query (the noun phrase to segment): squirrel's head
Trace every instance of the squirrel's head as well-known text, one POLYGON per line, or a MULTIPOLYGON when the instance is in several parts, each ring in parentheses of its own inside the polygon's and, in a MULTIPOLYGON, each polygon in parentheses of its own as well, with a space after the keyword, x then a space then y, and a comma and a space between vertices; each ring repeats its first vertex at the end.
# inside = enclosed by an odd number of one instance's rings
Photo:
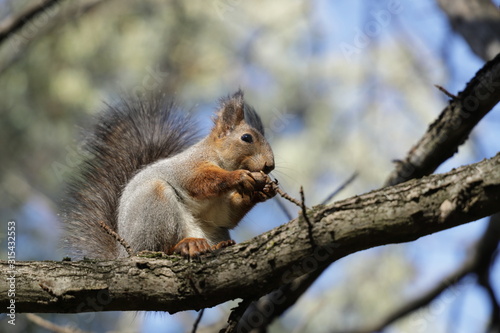
POLYGON ((244 102, 243 93, 240 89, 232 96, 221 100, 221 105, 214 121, 215 125, 210 134, 210 139, 214 140, 220 165, 225 169, 231 171, 239 169, 244 169, 253 172, 263 171, 267 174, 273 170, 275 166, 274 161, 274 156, 271 148, 264 136, 264 128, 260 118, 253 108, 244 102))

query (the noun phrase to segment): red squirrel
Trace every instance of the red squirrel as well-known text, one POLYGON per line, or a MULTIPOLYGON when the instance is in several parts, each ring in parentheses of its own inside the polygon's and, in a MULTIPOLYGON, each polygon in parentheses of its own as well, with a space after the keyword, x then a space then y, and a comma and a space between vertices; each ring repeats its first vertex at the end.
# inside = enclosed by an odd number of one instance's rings
POLYGON ((252 107, 244 102, 243 92, 239 90, 233 96, 221 99, 211 132, 203 139, 198 141, 197 132, 191 118, 180 113, 175 104, 162 96, 143 100, 123 101, 120 105, 110 106, 100 116, 84 148, 91 157, 84 161, 80 174, 71 181, 63 215, 65 230, 64 245, 74 257, 110 259, 127 256, 125 249, 99 225, 102 221, 128 243, 134 253, 142 251, 162 251, 168 254, 180 254, 186 257, 195 257, 207 252, 234 244, 229 235, 229 229, 234 228, 248 211, 257 203, 267 200, 277 194, 268 175, 275 167, 272 149, 264 136, 264 128, 260 118, 252 107))

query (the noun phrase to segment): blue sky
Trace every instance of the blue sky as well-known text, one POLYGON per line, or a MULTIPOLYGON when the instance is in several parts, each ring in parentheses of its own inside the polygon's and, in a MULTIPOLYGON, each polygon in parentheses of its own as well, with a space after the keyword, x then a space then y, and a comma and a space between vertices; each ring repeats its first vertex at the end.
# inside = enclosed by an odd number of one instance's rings
MULTIPOLYGON (((440 78, 445 66, 448 74, 446 82, 429 82, 429 84, 440 84, 453 93, 460 91, 484 62, 473 54, 462 38, 453 34, 446 19, 437 6, 435 1, 425 0, 416 2, 406 1, 338 1, 316 0, 312 1, 311 24, 317 28, 317 37, 303 42, 310 43, 308 51, 316 55, 345 58, 345 44, 354 45, 360 31, 367 28, 367 22, 375 22, 383 16, 384 20, 374 36, 366 41, 369 45, 378 44, 380 48, 394 41, 402 42, 401 35, 405 36, 404 42, 411 46, 416 54, 422 55, 422 65, 431 79, 440 78), (400 4, 397 11, 387 16, 395 2, 400 4), (445 59, 440 64, 436 59, 445 59)), ((468 249, 485 227, 484 222, 470 224, 423 238, 403 247, 391 245, 397 251, 402 250, 414 265, 418 274, 408 287, 408 295, 415 295, 434 285, 442 277, 459 265, 465 257, 468 249)), ((54 253, 57 238, 56 227, 57 217, 42 195, 34 193, 21 210, 17 219, 30 222, 23 224, 19 241, 19 259, 45 259, 54 253), (43 246, 33 246, 33 239, 42 241, 37 233, 43 233, 42 238, 45 242, 43 246), (50 233, 44 233, 39 229, 40 224, 50 233)), ((444 297, 441 303, 443 310, 435 310, 439 315, 429 316, 429 323, 445 329, 459 317, 459 322, 452 332, 474 332, 485 323, 489 310, 482 291, 473 285, 470 279, 457 288, 459 293, 450 292, 452 297, 444 297)), ((500 115, 498 106, 479 123, 472 136, 474 143, 468 142, 457 155, 443 164, 436 172, 445 172, 454 167, 474 162, 493 155, 499 151, 500 133, 500 115)), ((249 235, 261 233, 288 220, 276 208, 275 203, 267 203, 250 214, 246 220, 258 222, 253 224, 243 223, 234 235, 237 241, 245 240, 249 235)), ((144 332, 178 332, 182 326, 179 319, 190 315, 181 314, 173 316, 165 315, 144 317, 144 332)), ((307 297, 314 297, 325 292, 333 281, 342 281, 343 273, 352 262, 348 258, 332 265, 316 283, 307 297)), ((246 70, 248 76, 256 86, 269 85, 265 74, 249 66, 246 70)), ((372 59, 368 58, 366 53, 362 52, 345 61, 362 68, 373 66, 372 59)), ((219 318, 219 309, 208 309, 203 319, 202 326, 219 318)), ((500 290, 500 265, 496 264, 493 273, 496 291, 500 290)), ((344 118, 353 122, 356 118, 352 114, 343 114, 344 118)), ((295 122, 293 131, 299 131, 301 126, 295 122)), ((292 314, 283 318, 293 322, 292 314)), ((390 72, 393 68, 376 68, 390 72)), ((401 147, 405 153, 410 147, 401 147)), ((354 255, 351 260, 356 260, 360 256, 354 255)), ((383 142, 391 138, 379 138, 383 142)), ((140 314, 136 320, 142 320, 140 314)), ((435 110, 437 116, 440 110, 435 110)), ((426 128, 421 128, 421 134, 426 128)))
MULTIPOLYGON (((415 52, 423 54, 432 54, 434 58, 442 57, 449 72, 448 80, 444 82, 431 82, 445 86, 450 92, 459 92, 482 65, 483 61, 473 54, 466 43, 452 32, 446 18, 436 5, 435 1, 426 0, 417 2, 402 1, 400 10, 386 21, 384 26, 376 36, 377 42, 384 46, 384 41, 397 38, 403 30, 409 38, 408 42, 418 48, 415 52)), ((407 287, 406 297, 415 296, 433 286, 444 276, 451 272, 463 262, 469 248, 485 228, 484 220, 423 238, 403 247, 407 257, 414 265, 418 275, 407 287)), ((312 2, 313 10, 312 19, 320 30, 323 38, 313 41, 313 52, 321 53, 343 55, 342 45, 353 44, 356 36, 366 23, 388 8, 388 2, 373 2, 367 11, 367 1, 343 1, 335 2, 319 0, 312 2)), ((430 306, 424 315, 426 326, 415 327, 423 331, 433 328, 435 332, 442 332, 451 327, 453 332, 475 332, 484 325, 488 317, 489 307, 483 291, 475 286, 473 278, 468 278, 461 284, 445 293, 430 306)), ((463 146, 459 153, 440 167, 436 172, 445 172, 454 167, 474 162, 484 158, 493 156, 498 150, 500 117, 497 106, 477 127, 473 135, 474 140, 473 154, 467 153, 463 146)), ((311 297, 323 293, 332 285, 332 281, 340 281, 342 273, 352 261, 342 260, 329 268, 310 290, 311 297)), ((271 218, 264 207, 252 213, 248 219, 261 221, 258 227, 253 227, 253 233, 260 233, 276 225, 276 218, 271 218)), ((500 290, 500 269, 497 263, 492 274, 496 290, 500 290)), ((211 309, 205 314, 204 323, 212 321, 210 313, 217 314, 218 310, 211 309)), ((354 59, 362 66, 367 60, 361 54, 354 59)), ((293 322, 293 314, 287 315, 283 320, 293 322)), ((153 327, 153 322, 148 321, 146 332, 153 327)), ((436 69, 437 65, 429 64, 428 71, 436 69)), ((396 249, 400 249, 401 245, 390 245, 396 249)), ((422 128, 422 135, 426 128, 422 128)))

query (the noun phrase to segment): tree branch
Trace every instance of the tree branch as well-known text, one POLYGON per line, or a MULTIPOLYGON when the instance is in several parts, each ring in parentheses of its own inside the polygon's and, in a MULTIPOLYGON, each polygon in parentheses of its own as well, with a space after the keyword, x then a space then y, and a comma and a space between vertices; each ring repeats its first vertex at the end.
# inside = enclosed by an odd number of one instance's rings
POLYGON ((5 19, 0 24, 0 44, 4 42, 7 38, 23 28, 27 24, 34 18, 47 10, 65 0, 46 0, 39 3, 38 2, 33 4, 15 17, 9 17, 5 19))
MULTIPOLYGON (((231 314, 230 323, 226 332, 234 332, 237 327, 235 320, 240 320, 244 323, 249 323, 251 318, 257 316, 262 318, 251 328, 258 329, 262 329, 268 326, 275 318, 279 316, 297 301, 298 298, 303 294, 322 272, 322 270, 316 270, 287 285, 281 286, 279 289, 253 303, 248 303, 248 310, 245 312, 238 308, 232 316, 231 314), (284 301, 273 307, 273 311, 262 311, 271 300, 277 298, 284 294, 288 295, 284 301), (242 316, 238 314, 244 312, 242 316), (265 316, 261 315, 265 312, 265 316)), ((420 141, 418 145, 411 149, 407 156, 406 161, 419 161, 419 168, 431 172, 441 163, 454 153, 462 142, 458 140, 445 140, 450 136, 448 132, 443 131, 431 132, 432 124, 430 128, 420 141), (433 156, 433 158, 422 158, 422 156, 433 156), (440 152, 440 154, 433 154, 434 150, 440 152), (436 137, 436 134, 441 136, 436 137)), ((460 112, 449 112, 454 109, 446 108, 435 122, 434 129, 446 127, 450 133, 454 129, 445 124, 461 124, 463 128, 467 127, 469 132, 477 124, 478 120, 469 117, 460 112), (469 124, 463 124, 465 122, 472 122, 469 124)), ((402 161, 392 173, 388 181, 394 185, 412 179, 419 174, 415 172, 410 172, 406 173, 407 169, 415 171, 409 162, 404 165, 402 161)), ((494 66, 490 64, 486 64, 467 85, 463 93, 470 97, 470 91, 479 91, 484 79, 495 74, 488 73, 494 66)), ((489 105, 490 109, 495 105, 489 105)), ((489 89, 494 91, 494 87, 489 89)))
POLYGON ((57 6, 66 0, 49 0, 42 2, 38 2, 30 6, 21 13, 14 17, 8 17, 0 23, 0 45, 10 39, 10 45, 13 52, 0 63, 0 76, 15 63, 20 60, 29 48, 44 35, 50 32, 68 22, 74 22, 83 15, 90 12, 107 0, 92 0, 80 1, 72 6, 66 6, 64 11, 57 6))
POLYGON ((500 54, 487 63, 483 67, 458 95, 457 99, 450 100, 449 104, 442 112, 437 120, 430 125, 426 133, 421 139, 409 152, 406 158, 402 161, 398 161, 394 170, 386 181, 386 185, 394 185, 410 179, 417 178, 430 174, 442 163, 453 155, 467 138, 474 127, 500 100, 500 54))
POLYGON ((39 316, 32 313, 29 313, 25 316, 27 316, 28 320, 45 329, 49 332, 60 333, 89 333, 76 328, 70 327, 66 327, 57 325, 39 316))
MULTIPOLYGON (((204 262, 188 262, 182 258, 158 259, 135 258, 109 261, 53 262, 19 262, 15 264, 16 276, 16 312, 57 312, 66 313, 123 310, 160 310, 172 313, 180 311, 214 306, 228 300, 238 298, 251 298, 268 293, 302 275, 325 267, 336 260, 358 251, 385 244, 410 241, 426 235, 488 216, 500 210, 500 153, 493 158, 457 169, 445 174, 432 176, 364 194, 326 206, 317 206, 308 213, 312 230, 306 230, 302 216, 241 244, 227 248, 215 255, 201 257, 204 262), (310 241, 310 232, 317 247, 313 247, 310 241)), ((0 288, 0 307, 5 310, 9 303, 8 285, 2 284, 0 288)), ((3 275, 9 276, 9 264, 2 260, 0 267, 3 275)))
MULTIPOLYGON (((388 326, 405 316, 429 304, 447 289, 455 285, 466 276, 472 273, 476 273, 483 286, 489 293, 493 293, 489 280, 489 273, 492 259, 496 251, 497 246, 500 239, 500 214, 498 213, 492 216, 484 233, 476 243, 468 257, 462 265, 444 278, 433 288, 419 295, 396 309, 378 322, 361 329, 345 332, 343 333, 362 333, 381 332, 388 326)), ((495 298, 490 294, 492 306, 492 316, 491 325, 498 325, 498 305, 495 298)))
POLYGON ((436 0, 441 8, 446 14, 452 28, 464 38, 474 53, 487 62, 500 52, 500 36, 498 32, 500 31, 500 11, 496 5, 490 0, 436 0))

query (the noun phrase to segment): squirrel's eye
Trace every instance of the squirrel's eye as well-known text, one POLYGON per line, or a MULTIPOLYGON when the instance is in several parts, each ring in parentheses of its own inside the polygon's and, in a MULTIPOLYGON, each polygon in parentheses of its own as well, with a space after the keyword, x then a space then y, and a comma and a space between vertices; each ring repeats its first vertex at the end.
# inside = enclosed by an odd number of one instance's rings
POLYGON ((248 134, 244 134, 241 136, 241 140, 245 141, 243 142, 251 143, 253 142, 253 138, 252 135, 247 133, 248 134))

